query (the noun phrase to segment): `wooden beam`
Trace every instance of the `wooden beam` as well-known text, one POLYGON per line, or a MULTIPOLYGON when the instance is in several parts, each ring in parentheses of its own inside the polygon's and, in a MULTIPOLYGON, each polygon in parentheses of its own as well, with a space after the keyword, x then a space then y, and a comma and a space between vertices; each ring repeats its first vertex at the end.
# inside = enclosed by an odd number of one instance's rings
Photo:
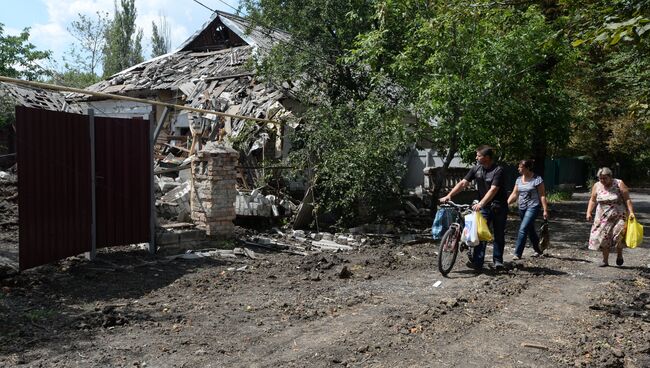
POLYGON ((183 170, 192 168, 191 167, 191 165, 182 165, 184 166, 180 166, 171 168, 158 169, 153 173, 156 175, 167 173, 177 172, 183 170))
POLYGON ((168 143, 162 143, 162 144, 171 148, 174 148, 185 152, 190 153, 190 150, 186 148, 178 146, 175 146, 168 143))
POLYGON ((156 142, 157 140, 165 120, 170 110, 170 108, 169 107, 165 107, 160 117, 157 125, 153 134, 153 141, 156 142))
POLYGON ((177 109, 190 111, 207 114, 211 114, 238 119, 282 125, 281 122, 270 120, 231 114, 229 114, 217 111, 195 108, 188 106, 179 105, 158 101, 131 97, 114 94, 99 92, 95 92, 82 89, 62 86, 38 82, 21 80, 4 76, 0 76, 0 81, 3 82, 45 89, 76 93, 94 96, 103 98, 143 103, 177 109))
POLYGON ((205 81, 224 80, 222 79, 236 78, 248 76, 254 76, 255 74, 250 72, 249 73, 245 73, 229 75, 220 76, 212 77, 205 78, 205 81))

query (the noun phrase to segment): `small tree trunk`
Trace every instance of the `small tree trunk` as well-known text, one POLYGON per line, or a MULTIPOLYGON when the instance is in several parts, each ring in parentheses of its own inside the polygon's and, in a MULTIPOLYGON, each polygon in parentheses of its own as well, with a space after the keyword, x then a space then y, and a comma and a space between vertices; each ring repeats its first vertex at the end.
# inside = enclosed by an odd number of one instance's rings
POLYGON ((457 142, 457 138, 454 136, 443 161, 443 164, 437 172, 434 181, 434 188, 432 196, 432 202, 433 200, 432 209, 437 208, 437 204, 440 197, 440 193, 446 176, 446 173, 458 149, 457 142))
POLYGON ((545 137, 545 132, 543 127, 539 127, 536 131, 532 142, 533 158, 535 161, 534 168, 534 172, 539 176, 543 177, 545 173, 545 159, 547 155, 547 145, 545 137))

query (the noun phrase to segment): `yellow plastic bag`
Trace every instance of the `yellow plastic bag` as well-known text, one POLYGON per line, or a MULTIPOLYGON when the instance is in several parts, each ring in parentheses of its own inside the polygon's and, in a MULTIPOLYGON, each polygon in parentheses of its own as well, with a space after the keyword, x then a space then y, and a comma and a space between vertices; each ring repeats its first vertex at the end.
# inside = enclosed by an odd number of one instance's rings
POLYGON ((643 239, 643 226, 637 222, 635 217, 629 217, 627 223, 626 238, 625 240, 628 248, 634 248, 641 244, 643 239))
POLYGON ((474 212, 476 216, 476 220, 478 227, 478 237, 480 241, 492 241, 493 237, 490 231, 486 220, 479 211, 474 212))

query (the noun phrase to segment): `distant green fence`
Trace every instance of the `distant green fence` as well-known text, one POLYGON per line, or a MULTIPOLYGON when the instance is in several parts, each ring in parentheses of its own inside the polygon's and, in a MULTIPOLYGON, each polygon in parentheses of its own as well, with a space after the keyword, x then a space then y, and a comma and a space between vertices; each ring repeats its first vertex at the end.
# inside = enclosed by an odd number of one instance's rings
POLYGON ((551 190, 556 188, 561 184, 573 184, 584 187, 589 176, 589 169, 587 163, 583 160, 576 158, 564 158, 548 159, 545 160, 545 171, 544 180, 546 189, 551 190))
MULTIPOLYGON (((545 160, 545 167, 544 182, 546 191, 550 190, 557 189, 560 184, 572 184, 584 187, 589 176, 589 167, 585 161, 577 158, 564 158, 548 159, 545 160)), ((516 178, 519 176, 516 165, 507 165, 505 168, 505 178, 506 187, 508 192, 512 191, 516 178)))

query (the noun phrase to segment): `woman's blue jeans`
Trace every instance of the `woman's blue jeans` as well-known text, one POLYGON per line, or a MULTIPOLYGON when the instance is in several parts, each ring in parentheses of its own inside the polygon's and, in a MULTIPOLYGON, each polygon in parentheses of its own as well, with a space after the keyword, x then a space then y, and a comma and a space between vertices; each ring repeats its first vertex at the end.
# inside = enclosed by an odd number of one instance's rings
POLYGON ((527 237, 529 237, 534 251, 538 253, 542 253, 539 247, 539 237, 535 229, 535 221, 540 209, 540 205, 528 208, 519 210, 521 221, 518 233, 518 237, 516 243, 514 252, 517 257, 522 257, 527 237))

